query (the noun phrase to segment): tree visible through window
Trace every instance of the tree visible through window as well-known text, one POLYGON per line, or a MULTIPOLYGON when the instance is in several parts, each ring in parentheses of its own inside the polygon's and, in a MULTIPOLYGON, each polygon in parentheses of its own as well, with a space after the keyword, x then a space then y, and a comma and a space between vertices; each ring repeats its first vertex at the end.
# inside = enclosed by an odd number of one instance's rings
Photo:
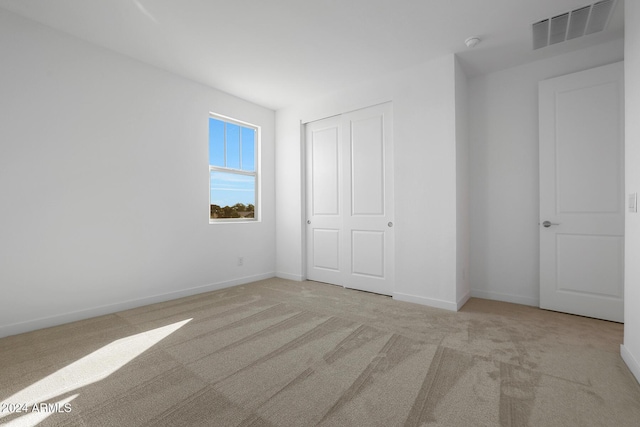
POLYGON ((256 191, 258 179, 256 167, 258 128, 251 125, 217 117, 209 117, 209 157, 210 179, 210 220, 246 219, 251 220, 257 218, 256 205, 256 191))

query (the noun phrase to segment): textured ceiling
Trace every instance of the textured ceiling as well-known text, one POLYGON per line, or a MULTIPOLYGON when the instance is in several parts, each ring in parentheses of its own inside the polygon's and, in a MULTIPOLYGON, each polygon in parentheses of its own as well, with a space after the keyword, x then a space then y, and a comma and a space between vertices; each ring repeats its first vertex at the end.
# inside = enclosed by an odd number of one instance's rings
POLYGON ((112 50, 273 109, 277 109, 451 53, 458 54, 468 76, 486 73, 622 37, 623 33, 623 0, 618 0, 607 31, 534 51, 531 39, 531 23, 592 3, 596 0, 272 0, 0 0, 0 7, 112 50), (473 49, 468 49, 463 43, 468 36, 479 36, 483 41, 473 49))

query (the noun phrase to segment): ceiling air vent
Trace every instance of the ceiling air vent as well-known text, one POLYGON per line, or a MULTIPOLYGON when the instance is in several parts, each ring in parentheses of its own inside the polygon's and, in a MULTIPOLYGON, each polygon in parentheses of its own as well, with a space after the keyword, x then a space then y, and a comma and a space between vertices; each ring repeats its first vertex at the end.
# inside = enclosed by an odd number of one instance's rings
POLYGON ((598 32, 603 31, 605 28, 614 5, 615 0, 602 0, 591 5, 579 8, 569 12, 536 22, 532 25, 533 39, 533 50, 598 32))

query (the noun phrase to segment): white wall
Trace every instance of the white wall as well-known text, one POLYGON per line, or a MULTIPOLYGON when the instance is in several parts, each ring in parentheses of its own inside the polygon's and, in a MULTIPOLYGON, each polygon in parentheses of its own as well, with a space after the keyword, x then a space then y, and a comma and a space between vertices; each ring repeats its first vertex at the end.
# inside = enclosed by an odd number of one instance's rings
POLYGON ((469 101, 471 256, 470 278, 473 296, 538 306, 539 298, 539 257, 538 216, 539 212, 538 159, 538 81, 622 60, 624 55, 622 39, 585 49, 470 79, 468 83, 469 101))
POLYGON ((455 58, 452 54, 382 79, 364 83, 347 91, 331 94, 324 98, 278 111, 276 115, 277 140, 276 145, 277 274, 282 277, 300 280, 305 277, 303 257, 303 207, 301 148, 301 123, 307 122, 387 101, 392 101, 394 114, 395 210, 395 298, 455 310, 457 306, 456 293, 456 207, 456 160, 455 58))
POLYGON ((467 79, 463 69, 458 60, 456 60, 455 67, 456 150, 456 195, 457 199, 456 214, 456 237, 457 266, 456 275, 457 282, 456 291, 456 300, 459 309, 469 298, 471 294, 469 277, 470 247, 469 190, 469 146, 468 123, 468 98, 467 79))
MULTIPOLYGON (((640 123, 638 119, 640 115, 640 2, 626 2, 625 7, 625 84, 626 144, 625 153, 626 193, 640 193, 640 123)), ((620 350, 625 361, 636 377, 640 382, 640 262, 640 213, 627 213, 625 224, 625 319, 624 343, 620 350)))
POLYGON ((0 9, 0 256, 0 337, 151 302, 200 292, 274 275, 274 112, 97 47, 19 17, 0 9), (209 110, 262 126, 262 223, 209 225, 207 122, 209 110), (244 256, 244 266, 236 267, 236 256, 244 256))

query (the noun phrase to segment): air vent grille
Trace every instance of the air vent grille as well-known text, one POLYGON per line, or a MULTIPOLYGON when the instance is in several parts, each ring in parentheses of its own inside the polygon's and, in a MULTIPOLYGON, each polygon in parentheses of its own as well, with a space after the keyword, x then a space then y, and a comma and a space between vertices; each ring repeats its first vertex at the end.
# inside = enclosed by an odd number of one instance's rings
POLYGON ((591 10, 591 6, 590 6, 575 10, 571 12, 571 26, 569 26, 566 39, 569 40, 583 36, 585 33, 585 31, 591 10))
POLYGON ((603 0, 590 5, 546 19, 537 22, 532 24, 533 40, 533 49, 539 49, 544 47, 598 32, 603 31, 608 23, 615 1, 616 0, 603 0))
POLYGON ((566 40, 566 36, 569 20, 569 13, 565 13, 551 18, 551 24, 549 36, 549 44, 556 44, 562 42, 566 40))

